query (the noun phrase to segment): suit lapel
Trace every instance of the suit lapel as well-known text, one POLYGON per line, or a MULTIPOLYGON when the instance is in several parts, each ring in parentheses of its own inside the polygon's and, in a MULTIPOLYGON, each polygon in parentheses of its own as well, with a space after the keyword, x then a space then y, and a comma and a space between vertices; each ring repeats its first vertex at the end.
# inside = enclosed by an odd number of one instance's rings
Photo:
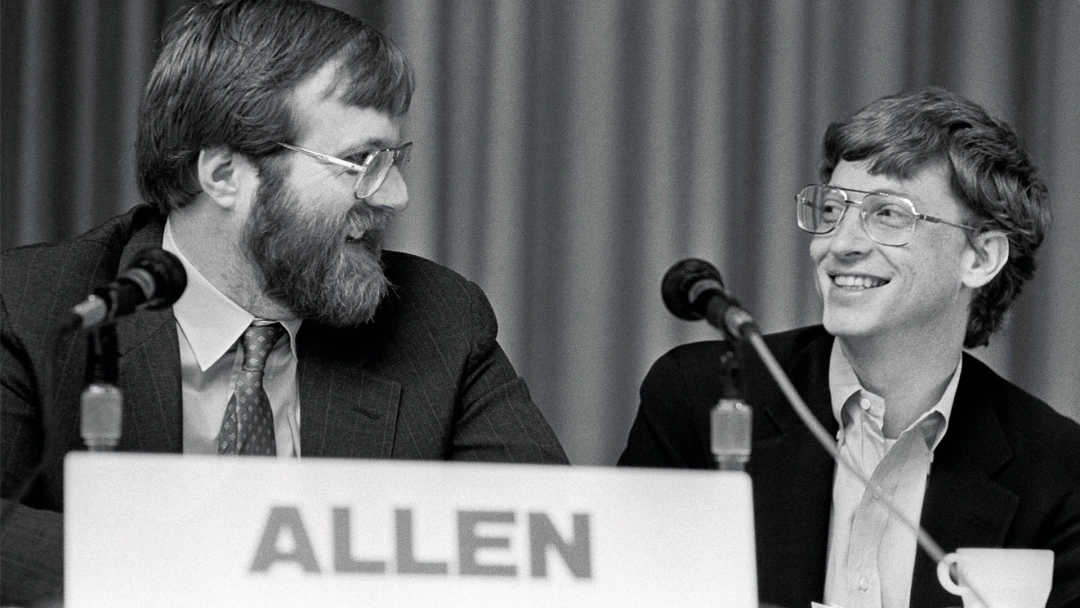
MULTIPOLYGON (((986 383, 979 373, 979 367, 965 355, 965 365, 958 387, 947 434, 935 451, 933 464, 925 495, 920 523, 945 551, 950 552, 960 547, 1002 547, 1019 503, 1019 496, 991 480, 994 474, 1013 457, 993 406, 992 397, 983 390, 986 383)), ((945 605, 956 602, 956 597, 943 590, 937 580, 936 565, 921 549, 917 555, 913 577, 911 603, 913 607, 945 605)))
POLYGON ((301 450, 303 456, 366 458, 391 458, 393 451, 393 442, 402 387, 400 383, 363 368, 380 348, 384 334, 379 329, 383 324, 369 323, 355 329, 335 329, 306 321, 300 331, 298 349, 299 353, 298 376, 301 410, 301 450))
MULTIPOLYGON (((124 396, 123 432, 119 449, 124 451, 165 452, 182 452, 182 394, 178 340, 175 318, 170 307, 162 310, 140 312, 119 320, 116 324, 119 352, 119 384, 124 396)), ((135 232, 123 250, 119 266, 121 270, 128 267, 137 253, 148 248, 161 246, 165 217, 160 216, 135 232)))
MULTIPOLYGON (((831 491, 835 465, 829 455, 813 438, 754 354, 743 354, 747 394, 762 394, 761 402, 752 404, 755 408, 754 416, 763 416, 762 424, 770 423, 780 430, 780 435, 769 438, 755 438, 750 470, 761 470, 761 475, 753 475, 759 571, 759 585, 764 599, 786 605, 805 604, 808 598, 820 599, 823 594, 831 502, 831 491), (770 593, 783 593, 771 598, 770 593)), ((783 365, 811 410, 830 433, 835 434, 838 425, 832 415, 828 380, 828 364, 832 338, 816 339, 783 365)))
POLYGON ((182 390, 176 324, 171 308, 159 311, 141 312, 117 323, 117 333, 121 351, 119 362, 119 384, 124 396, 123 433, 119 449, 126 451, 182 453, 182 390))

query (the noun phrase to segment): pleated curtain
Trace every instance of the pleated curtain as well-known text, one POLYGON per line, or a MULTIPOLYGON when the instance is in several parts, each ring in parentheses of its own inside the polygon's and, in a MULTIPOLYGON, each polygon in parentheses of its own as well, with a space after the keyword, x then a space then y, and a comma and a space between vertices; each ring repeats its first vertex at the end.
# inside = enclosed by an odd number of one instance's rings
MULTIPOLYGON (((1019 129, 1050 187, 1055 223, 1039 254, 1039 270, 1016 304, 1005 331, 974 353, 1012 381, 1080 420, 1080 56, 1080 0, 801 1, 797 0, 390 0, 375 2, 339 0, 327 3, 375 23, 403 46, 417 70, 418 90, 404 132, 416 145, 406 174, 411 200, 392 231, 389 246, 433 258, 478 283, 490 297, 500 324, 500 340, 576 464, 614 464, 638 406, 637 388, 653 360, 678 343, 714 337, 709 328, 672 319, 660 302, 660 277, 672 263, 689 255, 710 260, 766 332, 817 322, 821 315, 805 236, 795 227, 793 197, 801 186, 816 181, 823 129, 880 96, 934 84, 972 98, 1019 129)), ((131 173, 136 109, 166 18, 186 2, 127 0, 28 1, 2 3, 1 167, 2 247, 72 236, 139 202, 131 173)))

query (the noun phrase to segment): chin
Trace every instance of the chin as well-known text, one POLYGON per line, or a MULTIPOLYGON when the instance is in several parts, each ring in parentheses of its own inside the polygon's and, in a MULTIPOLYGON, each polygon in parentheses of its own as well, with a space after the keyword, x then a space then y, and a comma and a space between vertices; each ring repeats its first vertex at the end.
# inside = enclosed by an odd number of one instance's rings
POLYGON ((828 333, 836 337, 853 338, 869 337, 874 335, 881 329, 872 320, 863 318, 857 313, 847 312, 838 314, 827 311, 823 315, 822 323, 828 333))

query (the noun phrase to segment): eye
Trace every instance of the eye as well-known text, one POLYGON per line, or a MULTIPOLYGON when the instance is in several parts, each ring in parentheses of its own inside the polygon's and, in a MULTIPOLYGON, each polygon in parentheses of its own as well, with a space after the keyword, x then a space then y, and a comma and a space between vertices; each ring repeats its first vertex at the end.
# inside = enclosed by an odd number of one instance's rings
POLYGON ((889 227, 905 227, 915 220, 909 209, 899 204, 890 202, 880 202, 874 201, 873 207, 868 208, 869 215, 877 222, 889 227))
POLYGON ((374 151, 367 151, 354 154, 344 159, 352 163, 363 166, 367 162, 374 151))
POLYGON ((832 200, 825 200, 818 203, 818 208, 824 220, 829 221, 836 221, 842 213, 845 206, 843 202, 832 200))

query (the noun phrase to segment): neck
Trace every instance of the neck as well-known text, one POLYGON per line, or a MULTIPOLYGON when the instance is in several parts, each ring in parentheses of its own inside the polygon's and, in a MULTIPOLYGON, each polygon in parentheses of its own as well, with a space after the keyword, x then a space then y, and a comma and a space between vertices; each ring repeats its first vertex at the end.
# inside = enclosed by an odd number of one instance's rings
POLYGON ((861 384, 868 390, 882 397, 886 406, 883 432, 887 438, 895 438, 941 399, 962 355, 962 335, 957 338, 940 335, 916 339, 902 333, 897 336, 848 337, 837 339, 861 384))
POLYGON ((185 207, 170 212, 169 220, 174 240, 189 262, 220 292, 257 318, 284 321, 296 319, 294 314, 266 297, 259 283, 260 271, 242 250, 242 224, 237 225, 235 221, 215 206, 195 201, 185 207))

